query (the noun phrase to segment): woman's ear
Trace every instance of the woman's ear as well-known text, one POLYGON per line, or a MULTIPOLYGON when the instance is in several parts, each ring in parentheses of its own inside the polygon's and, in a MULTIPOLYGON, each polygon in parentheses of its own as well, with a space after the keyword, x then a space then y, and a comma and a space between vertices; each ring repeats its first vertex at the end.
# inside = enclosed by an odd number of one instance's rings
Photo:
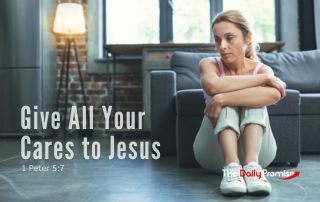
POLYGON ((246 36, 244 38, 245 43, 248 44, 252 42, 252 32, 248 32, 246 36))

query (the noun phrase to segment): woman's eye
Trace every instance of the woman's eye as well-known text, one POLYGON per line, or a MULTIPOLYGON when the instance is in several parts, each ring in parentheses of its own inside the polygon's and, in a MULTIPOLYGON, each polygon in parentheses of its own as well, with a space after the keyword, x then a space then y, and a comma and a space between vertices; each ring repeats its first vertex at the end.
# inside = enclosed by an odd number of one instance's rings
POLYGON ((231 36, 228 36, 227 39, 229 41, 230 41, 235 37, 231 36))

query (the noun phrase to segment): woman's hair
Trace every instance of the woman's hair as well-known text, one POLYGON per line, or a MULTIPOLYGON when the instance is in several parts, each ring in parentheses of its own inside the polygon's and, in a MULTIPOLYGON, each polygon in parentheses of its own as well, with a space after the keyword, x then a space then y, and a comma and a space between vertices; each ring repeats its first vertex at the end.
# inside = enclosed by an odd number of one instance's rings
MULTIPOLYGON (((229 22, 233 24, 238 28, 240 29, 244 37, 245 36, 251 31, 249 24, 249 22, 247 20, 240 11, 236 10, 229 10, 220 13, 214 18, 212 23, 211 28, 213 30, 214 25, 221 22, 229 22)), ((257 56, 256 51, 260 50, 259 49, 259 45, 251 41, 248 45, 247 49, 246 47, 245 57, 258 61, 259 61, 259 58, 257 56)))

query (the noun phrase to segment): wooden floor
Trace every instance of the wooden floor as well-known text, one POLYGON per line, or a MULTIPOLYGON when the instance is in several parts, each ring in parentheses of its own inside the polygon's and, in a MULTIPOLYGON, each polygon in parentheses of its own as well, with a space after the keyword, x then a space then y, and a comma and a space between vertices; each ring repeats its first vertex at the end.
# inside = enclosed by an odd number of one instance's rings
MULTIPOLYGON (((236 198, 222 196, 219 191, 221 176, 209 173, 200 168, 178 168, 175 157, 162 157, 157 160, 142 160, 138 158, 134 160, 127 158, 123 160, 117 159, 109 159, 110 149, 110 136, 99 136, 88 140, 91 144, 95 141, 99 143, 101 147, 100 159, 96 159, 84 160, 82 144, 83 138, 77 137, 42 139, 34 139, 30 141, 41 141, 44 146, 44 141, 61 141, 63 144, 71 140, 74 144, 74 159, 55 160, 53 156, 53 149, 51 148, 49 154, 49 159, 37 160, 25 160, 21 158, 20 138, 0 138, 0 201, 73 201, 77 202, 88 201, 96 202, 123 201, 129 202, 138 201, 163 201, 167 202, 174 201, 228 201, 232 200, 243 201, 253 200, 266 201, 320 201, 320 155, 303 155, 302 160, 297 168, 283 167, 272 167, 267 170, 281 171, 285 169, 289 171, 300 171, 301 175, 293 180, 285 181, 274 178, 269 178, 273 189, 271 195, 264 197, 251 196, 247 195, 236 198), (48 168, 48 171, 36 171, 48 168)), ((25 147, 30 151, 34 150, 32 144, 25 147)), ((126 139, 127 146, 131 140, 126 139)), ((117 144, 120 139, 116 139, 117 144)))

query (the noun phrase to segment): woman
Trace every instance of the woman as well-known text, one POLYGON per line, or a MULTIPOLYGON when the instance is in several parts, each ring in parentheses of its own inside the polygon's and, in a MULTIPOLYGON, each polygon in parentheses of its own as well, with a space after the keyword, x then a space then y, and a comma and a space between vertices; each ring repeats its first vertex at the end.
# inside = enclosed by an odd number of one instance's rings
POLYGON ((239 11, 234 10, 230 10, 217 15, 213 21, 212 28, 217 49, 221 57, 217 58, 205 58, 200 61, 199 66, 201 74, 201 84, 204 90, 206 102, 206 106, 204 110, 205 115, 195 140, 193 147, 196 159, 202 167, 213 172, 220 173, 223 171, 223 177, 220 186, 221 194, 230 195, 237 195, 247 193, 259 195, 269 194, 271 191, 271 185, 262 173, 261 178, 243 176, 243 171, 250 172, 254 170, 261 173, 263 168, 267 167, 275 158, 277 147, 269 122, 268 112, 265 106, 275 104, 285 96, 285 83, 275 76, 271 68, 261 63, 257 57, 252 41, 252 33, 249 28, 248 22, 239 11), (241 160, 243 167, 239 164, 241 160), (238 146, 238 139, 240 143, 238 146))

